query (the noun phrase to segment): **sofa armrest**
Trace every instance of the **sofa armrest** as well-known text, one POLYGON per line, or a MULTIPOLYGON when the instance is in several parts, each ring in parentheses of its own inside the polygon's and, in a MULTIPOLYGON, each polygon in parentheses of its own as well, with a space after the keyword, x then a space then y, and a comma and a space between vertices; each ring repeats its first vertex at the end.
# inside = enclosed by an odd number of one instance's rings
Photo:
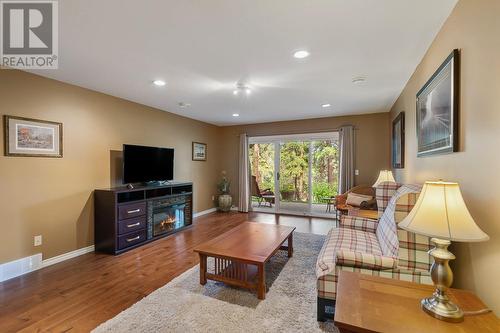
POLYGON ((353 216, 346 215, 342 215, 340 219, 340 227, 347 228, 368 232, 375 233, 378 225, 378 220, 353 216))
POLYGON ((370 253, 358 252, 347 250, 337 250, 336 257, 336 265, 378 270, 393 269, 397 267, 397 261, 395 258, 372 254, 370 253))

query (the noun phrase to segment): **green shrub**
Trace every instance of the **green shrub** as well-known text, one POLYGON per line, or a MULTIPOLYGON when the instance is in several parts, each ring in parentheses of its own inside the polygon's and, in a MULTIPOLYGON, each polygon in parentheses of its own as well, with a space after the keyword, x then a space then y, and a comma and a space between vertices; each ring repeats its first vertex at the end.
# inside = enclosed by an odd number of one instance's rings
POLYGON ((337 195, 337 184, 330 184, 325 182, 322 182, 318 183, 314 183, 313 186, 313 202, 316 203, 321 203, 325 200, 321 200, 324 198, 333 196, 337 195))

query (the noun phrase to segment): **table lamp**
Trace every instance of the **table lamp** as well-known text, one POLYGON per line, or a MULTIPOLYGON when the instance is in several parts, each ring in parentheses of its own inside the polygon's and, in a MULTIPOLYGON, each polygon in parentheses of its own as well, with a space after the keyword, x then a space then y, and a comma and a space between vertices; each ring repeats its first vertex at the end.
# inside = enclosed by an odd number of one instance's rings
POLYGON ((371 186, 375 188, 381 183, 384 182, 396 182, 394 178, 391 170, 381 170, 379 174, 378 178, 374 184, 371 186))
POLYGON ((430 272, 436 289, 431 297, 425 298, 421 301, 422 309, 432 316, 441 320, 452 322, 460 322, 464 319, 462 310, 447 297, 446 292, 453 282, 453 274, 448 262, 456 257, 447 249, 451 241, 470 242, 486 241, 490 238, 476 225, 465 204, 458 184, 449 182, 431 182, 427 181, 424 185, 417 201, 411 212, 397 225, 402 229, 433 238, 431 240, 436 246, 428 252, 434 259, 430 272))

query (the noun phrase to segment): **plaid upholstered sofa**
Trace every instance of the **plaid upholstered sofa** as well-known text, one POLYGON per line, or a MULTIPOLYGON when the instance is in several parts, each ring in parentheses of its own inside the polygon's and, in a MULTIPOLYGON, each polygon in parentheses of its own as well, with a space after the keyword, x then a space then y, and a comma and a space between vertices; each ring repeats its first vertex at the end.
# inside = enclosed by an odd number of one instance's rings
POLYGON ((316 266, 318 301, 318 307, 317 311, 318 321, 322 321, 333 317, 336 296, 337 280, 340 271, 344 270, 360 272, 360 273, 428 284, 432 284, 429 270, 432 263, 427 251, 432 248, 429 238, 399 229, 397 225, 413 208, 421 188, 419 185, 403 185, 390 182, 380 183, 376 190, 376 195, 379 214, 379 219, 375 220, 351 216, 341 216, 340 227, 331 229, 319 254, 316 266))

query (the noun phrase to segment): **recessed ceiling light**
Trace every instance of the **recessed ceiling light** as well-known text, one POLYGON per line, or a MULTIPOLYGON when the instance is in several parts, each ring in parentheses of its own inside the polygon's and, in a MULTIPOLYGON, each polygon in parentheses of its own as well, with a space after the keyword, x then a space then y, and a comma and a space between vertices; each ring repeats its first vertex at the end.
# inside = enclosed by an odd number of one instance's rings
POLYGON ((239 114, 237 113, 233 113, 232 116, 235 117, 239 117, 239 114))
POLYGON ((352 83, 356 84, 360 84, 366 82, 366 77, 359 76, 361 77, 355 77, 352 79, 352 83))
POLYGON ((321 107, 324 108, 328 108, 332 105, 328 103, 324 104, 322 104, 321 107))
POLYGON ((294 52, 293 56, 298 59, 302 59, 307 57, 311 54, 308 51, 304 50, 299 50, 295 52, 294 52))
POLYGON ((237 95, 241 93, 239 92, 244 92, 248 95, 250 95, 252 91, 250 87, 246 85, 241 83, 237 83, 236 85, 236 89, 234 90, 233 91, 233 95, 237 95))
POLYGON ((165 86, 166 84, 166 82, 162 80, 154 80, 153 83, 154 85, 159 86, 165 86))

